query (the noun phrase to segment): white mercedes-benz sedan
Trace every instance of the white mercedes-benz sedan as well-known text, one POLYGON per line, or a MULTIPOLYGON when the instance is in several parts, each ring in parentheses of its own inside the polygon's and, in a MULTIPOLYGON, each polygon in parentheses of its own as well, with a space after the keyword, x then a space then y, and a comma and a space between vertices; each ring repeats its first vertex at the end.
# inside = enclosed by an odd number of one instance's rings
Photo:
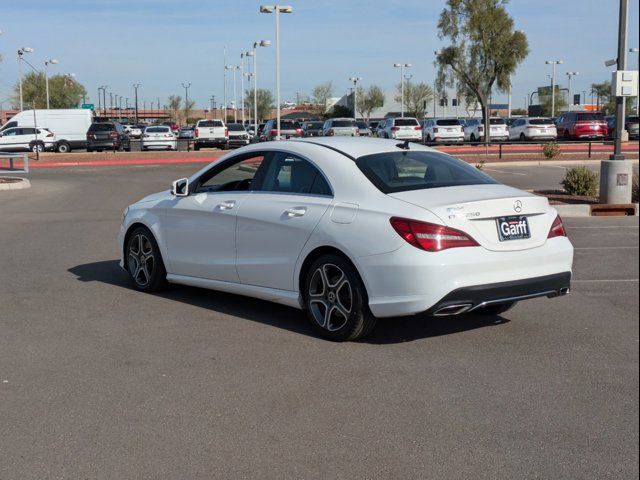
POLYGON ((306 310, 311 323, 324 336, 333 340, 352 340, 370 333, 377 318, 422 314, 438 316, 473 313, 498 315, 520 301, 537 297, 559 297, 569 292, 574 251, 558 214, 546 199, 501 184, 467 163, 424 146, 391 140, 343 137, 296 140, 254 144, 235 151, 204 167, 191 177, 174 181, 171 189, 146 197, 125 209, 119 236, 121 262, 139 291, 157 291, 167 282, 196 286, 255 297, 306 310))

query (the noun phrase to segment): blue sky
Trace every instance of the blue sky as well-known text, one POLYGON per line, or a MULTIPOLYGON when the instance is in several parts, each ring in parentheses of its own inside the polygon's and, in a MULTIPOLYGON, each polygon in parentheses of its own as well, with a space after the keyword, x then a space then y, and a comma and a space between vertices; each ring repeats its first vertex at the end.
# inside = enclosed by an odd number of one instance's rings
MULTIPOLYGON (((240 53, 249 49, 254 40, 275 38, 274 16, 258 13, 259 0, 31 0, 27 2, 0 0, 0 52, 5 59, 0 65, 0 101, 7 97, 17 77, 15 53, 20 46, 30 46, 36 50, 26 58, 39 69, 47 58, 58 58, 61 64, 51 67, 50 73, 73 73, 88 89, 90 101, 97 102, 97 86, 107 84, 114 93, 133 98, 132 82, 141 82, 140 99, 149 102, 159 96, 163 103, 170 94, 185 95, 180 82, 191 82, 190 97, 195 99, 199 108, 208 105, 212 93, 219 102, 223 94, 223 48, 228 50, 228 64, 240 63, 240 53)), ((445 0, 290 0, 295 12, 281 17, 282 98, 295 100, 296 91, 307 95, 316 84, 332 80, 339 95, 350 87, 348 77, 355 75, 363 77, 362 85, 375 84, 390 90, 399 80, 399 72, 391 66, 395 62, 412 63, 413 81, 432 82, 434 77, 433 53, 441 44, 437 36, 436 24, 445 0)), ((564 59, 558 71, 559 83, 566 84, 566 71, 580 71, 571 88, 576 93, 589 89, 589 84, 611 78, 602 61, 616 56, 617 40, 618 0, 512 0, 507 6, 517 28, 526 31, 531 52, 514 76, 513 99, 514 107, 523 105, 525 95, 540 85, 548 85, 546 59, 564 59)), ((275 77, 275 49, 260 49, 258 57, 258 85, 273 90, 275 77)), ((630 47, 638 46, 638 1, 630 1, 630 47)), ((634 53, 629 59, 631 68, 637 68, 637 57, 634 53)), ((507 96, 498 94, 493 101, 502 101, 507 96)))

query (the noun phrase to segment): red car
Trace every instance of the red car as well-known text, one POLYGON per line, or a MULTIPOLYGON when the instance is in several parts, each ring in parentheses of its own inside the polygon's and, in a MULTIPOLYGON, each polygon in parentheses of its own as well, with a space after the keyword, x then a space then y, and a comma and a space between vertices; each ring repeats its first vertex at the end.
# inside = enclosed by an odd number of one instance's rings
POLYGON ((169 126, 174 133, 178 133, 179 129, 180 129, 179 125, 174 122, 165 122, 161 125, 168 126, 169 126))
POLYGON ((558 138, 562 138, 566 140, 593 139, 603 139, 607 137, 608 133, 608 126, 606 121, 602 114, 598 112, 583 112, 567 112, 562 114, 557 120, 556 125, 558 138))

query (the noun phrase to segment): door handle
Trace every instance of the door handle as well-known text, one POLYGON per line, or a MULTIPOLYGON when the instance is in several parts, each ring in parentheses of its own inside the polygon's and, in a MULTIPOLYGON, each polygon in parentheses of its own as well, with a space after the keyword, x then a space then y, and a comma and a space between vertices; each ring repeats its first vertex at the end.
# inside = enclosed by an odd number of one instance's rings
POLYGON ((221 210, 229 210, 234 208, 236 202, 232 200, 230 201, 224 201, 218 205, 218 208, 221 210))
POLYGON ((304 216, 307 210, 306 207, 296 207, 285 210, 285 215, 290 218, 297 217, 299 217, 304 216))

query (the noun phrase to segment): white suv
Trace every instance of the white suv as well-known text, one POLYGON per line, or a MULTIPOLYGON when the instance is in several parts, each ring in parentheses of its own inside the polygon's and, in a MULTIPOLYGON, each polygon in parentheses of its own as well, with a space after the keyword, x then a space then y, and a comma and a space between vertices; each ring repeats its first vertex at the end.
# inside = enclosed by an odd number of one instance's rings
POLYGON ((455 118, 444 118, 440 119, 427 119, 423 121, 423 139, 424 143, 461 143, 464 139, 463 127, 459 119, 455 118))
POLYGON ((56 146, 56 137, 50 130, 40 127, 11 127, 0 132, 0 151, 24 151, 41 152, 45 150, 55 150, 56 146))
POLYGON ((381 129, 379 125, 377 132, 379 137, 384 138, 402 140, 414 141, 418 142, 422 141, 422 128, 416 118, 410 117, 403 117, 399 118, 389 118, 384 121, 384 125, 381 129))
POLYGON ((536 117, 534 118, 520 118, 515 120, 511 125, 509 131, 509 138, 512 140, 519 140, 523 141, 532 140, 553 140, 557 139, 557 129, 551 118, 536 117))
POLYGON ((229 133, 224 121, 216 119, 212 120, 202 119, 196 123, 194 131, 194 150, 199 150, 203 147, 217 147, 223 149, 228 148, 229 138, 229 133))
MULTIPOLYGON (((472 118, 466 122, 464 129, 464 139, 471 142, 484 141, 485 137, 483 119, 481 118, 472 118)), ((491 140, 500 141, 507 141, 509 138, 509 129, 504 119, 499 117, 492 117, 489 119, 490 127, 490 136, 491 140)))

